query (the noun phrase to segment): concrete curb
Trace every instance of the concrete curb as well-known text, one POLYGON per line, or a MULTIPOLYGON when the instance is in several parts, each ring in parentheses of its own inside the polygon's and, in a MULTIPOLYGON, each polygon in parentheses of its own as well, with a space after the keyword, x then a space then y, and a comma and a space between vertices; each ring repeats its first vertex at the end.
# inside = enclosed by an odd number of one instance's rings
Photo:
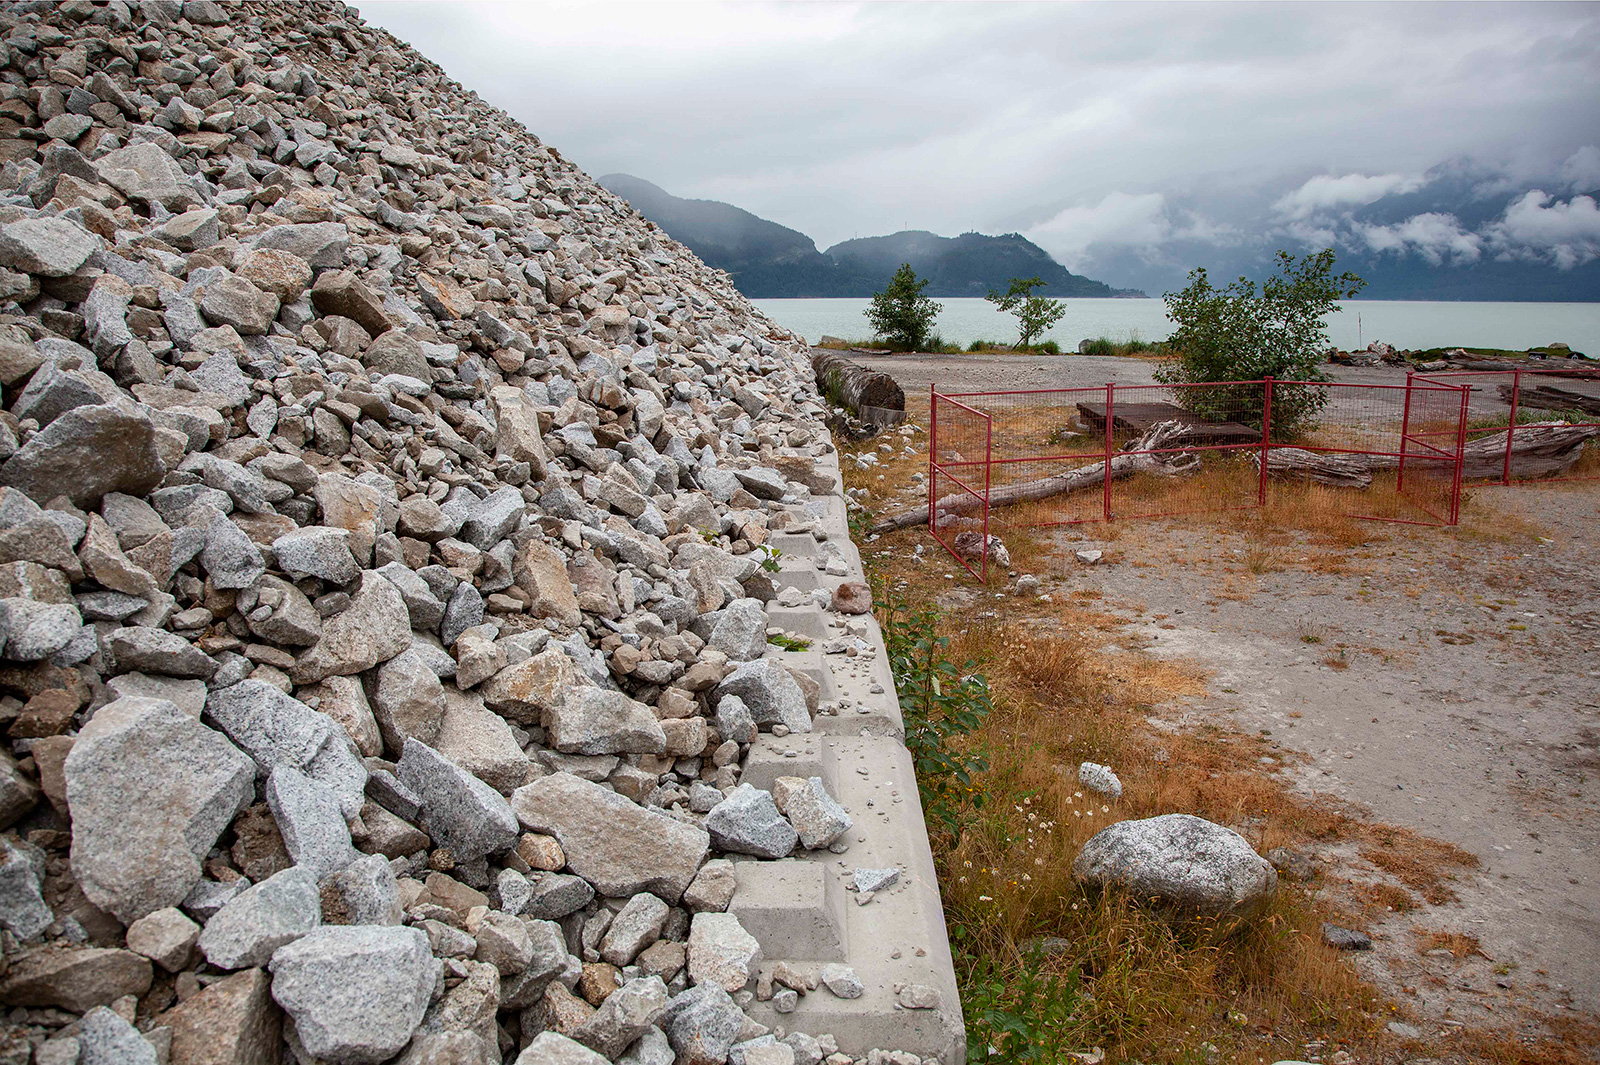
MULTIPOLYGON (((730 908, 763 946, 763 975, 782 962, 799 973, 816 972, 829 961, 851 966, 865 988, 859 998, 841 999, 822 987, 802 996, 792 1013, 778 1013, 772 1001, 750 1003, 750 1015, 776 1030, 834 1034, 842 1052, 859 1056, 874 1048, 906 1051, 954 1065, 965 1061, 965 1030, 934 865, 881 629, 872 615, 839 615, 812 603, 786 607, 768 604, 769 623, 812 639, 813 649, 791 653, 769 644, 768 656, 816 680, 821 691, 812 734, 776 737, 763 733, 750 749, 741 780, 769 790, 777 777, 819 777, 854 820, 843 852, 816 851, 780 862, 736 862, 737 889, 730 908), (853 870, 899 868, 899 881, 862 902, 853 888, 853 870), (857 654, 823 652, 823 644, 849 633, 858 638, 857 654)), ((780 587, 831 593, 841 582, 865 579, 860 557, 850 539, 836 451, 817 463, 832 473, 834 491, 814 498, 817 533, 775 534, 772 545, 783 551, 776 580, 780 587), (843 559, 831 575, 823 569, 830 559, 843 559)))

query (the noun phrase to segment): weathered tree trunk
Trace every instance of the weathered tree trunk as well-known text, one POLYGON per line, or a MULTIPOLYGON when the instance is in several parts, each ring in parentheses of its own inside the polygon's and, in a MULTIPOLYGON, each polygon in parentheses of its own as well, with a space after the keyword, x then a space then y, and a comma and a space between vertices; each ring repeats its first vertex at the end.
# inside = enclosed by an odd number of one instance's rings
MULTIPOLYGON (((1268 454, 1267 467, 1269 475, 1288 477, 1308 476, 1312 480, 1333 486, 1364 489, 1370 485, 1372 478, 1371 467, 1368 461, 1372 456, 1357 456, 1323 453, 1285 447, 1271 449, 1268 454)), ((1259 464, 1259 454, 1252 458, 1259 464)))
MULTIPOLYGON (((1165 421, 1156 424, 1112 458, 1110 476, 1115 480, 1141 473, 1170 476, 1192 472, 1200 465, 1197 458, 1183 454, 1145 454, 1140 452, 1170 448, 1188 435, 1188 427, 1177 421, 1165 421)), ((990 508, 1040 500, 1105 484, 1105 462, 1098 462, 1054 476, 993 488, 989 494, 990 508)), ((937 500, 933 509, 940 518, 962 516, 982 509, 983 501, 965 492, 956 492, 937 500)), ((869 529, 873 533, 881 533, 925 523, 929 520, 928 510, 923 506, 882 518, 869 529)))
POLYGON ((812 349, 811 359, 818 386, 826 397, 864 420, 872 420, 871 409, 905 412, 905 397, 902 389, 889 374, 868 369, 845 359, 837 352, 826 349, 812 349))
MULTIPOLYGON (((1600 436, 1600 427, 1550 424, 1519 426, 1513 439, 1510 468, 1511 476, 1522 480, 1562 474, 1580 458, 1585 441, 1600 436)), ((1272 448, 1268 460, 1268 474, 1283 476, 1308 476, 1317 482, 1344 487, 1365 488, 1370 484, 1372 471, 1398 468, 1399 458, 1391 455, 1351 455, 1314 452, 1293 448, 1272 448)), ((1505 471, 1506 430, 1500 431, 1469 441, 1463 450, 1463 478, 1467 480, 1499 479, 1505 471)), ((1437 459, 1420 450, 1408 453, 1408 470, 1445 469, 1453 476, 1453 463, 1442 457, 1437 459)))
MULTIPOLYGON (((1517 400, 1519 407, 1535 409, 1564 411, 1575 410, 1590 414, 1600 414, 1600 398, 1582 393, 1550 386, 1523 386, 1517 400)), ((1499 386, 1499 393, 1505 402, 1510 403, 1513 391, 1512 386, 1499 386)))

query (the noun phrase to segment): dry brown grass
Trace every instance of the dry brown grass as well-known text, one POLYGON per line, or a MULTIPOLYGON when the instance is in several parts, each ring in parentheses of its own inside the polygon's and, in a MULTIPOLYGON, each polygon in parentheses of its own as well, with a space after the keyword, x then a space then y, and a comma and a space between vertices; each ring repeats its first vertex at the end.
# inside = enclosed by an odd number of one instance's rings
POLYGON ((1417 927, 1413 929, 1418 939, 1418 953, 1426 953, 1440 949, 1447 949, 1453 957, 1459 959, 1476 954, 1484 957, 1478 938, 1467 933, 1432 930, 1417 927))

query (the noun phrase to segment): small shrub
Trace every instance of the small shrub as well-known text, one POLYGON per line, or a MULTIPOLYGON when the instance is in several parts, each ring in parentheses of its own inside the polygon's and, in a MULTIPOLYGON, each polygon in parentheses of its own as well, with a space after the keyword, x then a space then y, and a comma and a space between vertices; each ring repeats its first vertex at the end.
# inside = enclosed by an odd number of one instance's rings
MULTIPOLYGON (((1291 381, 1323 381, 1322 354, 1328 347, 1326 317, 1338 310, 1337 301, 1355 295, 1365 283, 1353 273, 1333 274, 1335 253, 1330 249, 1298 258, 1280 250, 1277 256, 1277 272, 1259 286, 1243 276, 1220 290, 1212 285, 1203 267, 1191 271, 1186 289, 1164 294, 1167 316, 1178 325, 1168 343, 1174 355, 1155 372, 1156 379, 1164 384, 1215 385, 1211 387, 1175 389, 1175 401, 1204 418, 1261 424, 1265 387, 1258 384, 1216 385, 1221 382, 1253 382, 1270 376, 1291 381)), ((1272 419, 1274 439, 1290 439, 1311 427, 1328 398, 1327 390, 1311 386, 1287 385, 1273 388, 1272 419)))
POLYGON ((936 634, 940 612, 932 607, 912 612, 879 581, 874 596, 903 716, 906 745, 913 759, 922 806, 931 826, 957 837, 969 812, 981 808, 983 795, 974 778, 989 767, 982 753, 959 744, 960 740, 978 730, 993 709, 988 682, 971 661, 960 667, 942 657, 950 639, 936 634))
POLYGON ((898 269, 884 290, 873 296, 871 305, 864 313, 873 328, 875 336, 881 337, 898 350, 917 351, 926 350, 930 343, 938 340, 932 329, 943 306, 922 294, 930 281, 918 278, 908 262, 898 269))

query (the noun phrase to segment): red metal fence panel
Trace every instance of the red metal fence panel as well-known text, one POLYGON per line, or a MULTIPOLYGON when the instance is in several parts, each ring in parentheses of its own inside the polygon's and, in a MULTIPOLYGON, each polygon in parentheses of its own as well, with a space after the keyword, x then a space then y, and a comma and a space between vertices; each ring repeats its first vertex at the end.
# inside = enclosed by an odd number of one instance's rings
POLYGON ((931 388, 929 514, 932 535, 974 576, 986 581, 990 529, 1255 508, 1268 504, 1275 484, 1297 477, 1324 502, 1356 519, 1438 525, 1457 523, 1468 430, 1468 387, 1415 374, 1401 384, 1261 380, 1179 385, 1135 385, 943 394, 931 388), (1342 476, 1362 490, 1329 486, 1342 476), (1342 457, 1342 474, 1326 469, 1342 457))
POLYGON ((1414 375, 1416 380, 1467 387, 1469 412, 1465 436, 1463 480, 1478 484, 1508 484, 1531 480, 1592 480, 1600 475, 1600 368, 1591 371, 1533 369, 1445 371, 1414 375), (1559 440, 1532 448, 1535 432, 1563 426, 1559 440))

